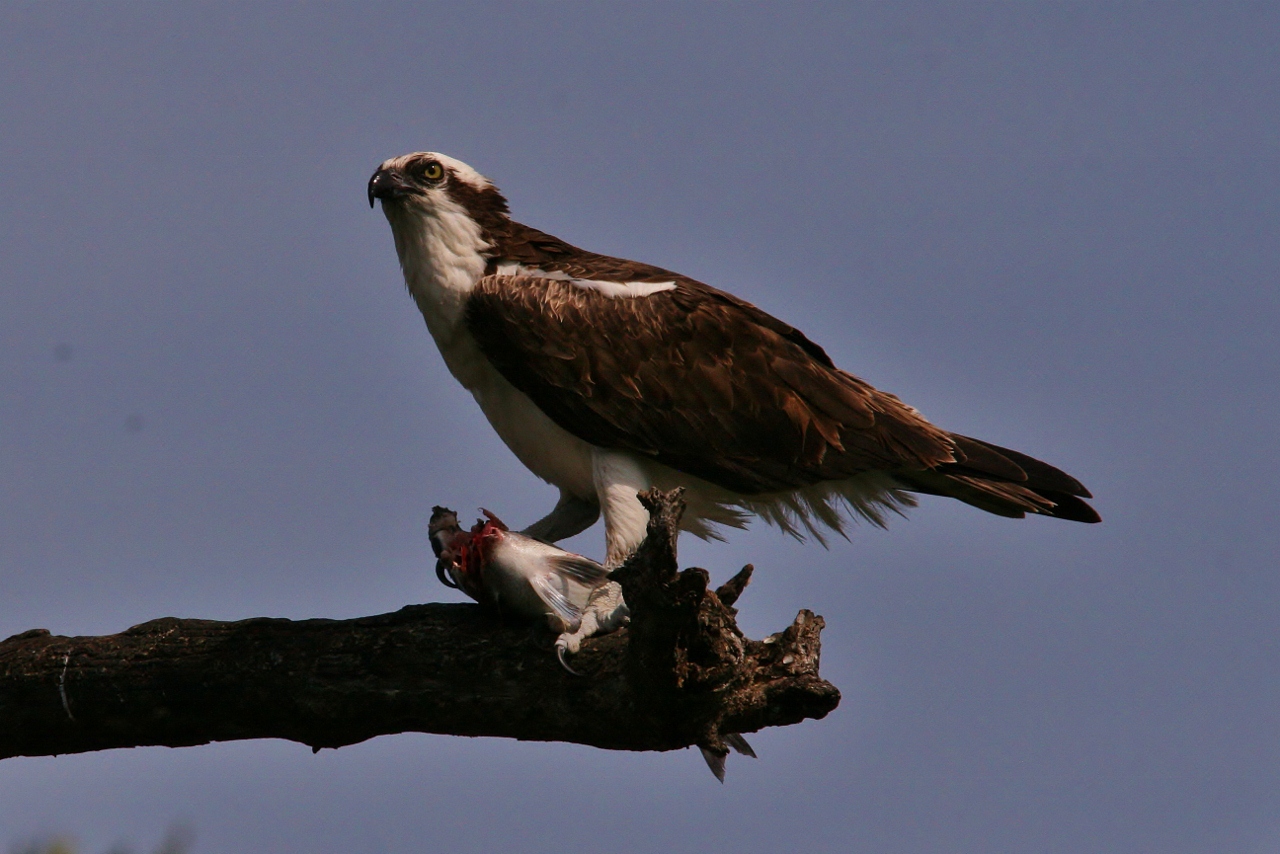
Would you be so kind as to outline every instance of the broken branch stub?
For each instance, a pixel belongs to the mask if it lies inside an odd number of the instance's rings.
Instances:
[[[737,627],[735,603],[748,583],[754,568],[749,564],[716,591],[709,589],[709,572],[699,567],[678,571],[676,538],[684,505],[681,489],[666,493],[652,488],[639,496],[650,517],[646,538],[633,556],[610,577],[620,583],[632,615],[626,664],[631,682],[653,694],[652,712],[683,723],[684,737],[722,757],[727,751],[725,736],[794,723],[809,717],[821,718],[839,703],[839,691],[818,676],[822,618],[804,609],[789,628],[760,642],[747,639]]]

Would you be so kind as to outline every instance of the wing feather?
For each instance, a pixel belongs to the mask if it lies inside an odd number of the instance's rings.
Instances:
[[[634,298],[614,298],[561,281],[530,276],[493,275],[482,278],[467,301],[467,328],[500,372],[562,427],[594,445],[637,452],[745,495],[794,488],[874,470],[923,470],[956,460],[952,438],[895,398],[834,367],[823,351],[797,331],[748,303],[684,277],[674,276],[677,288]]]

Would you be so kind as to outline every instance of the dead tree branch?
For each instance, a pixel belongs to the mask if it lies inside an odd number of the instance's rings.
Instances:
[[[723,756],[726,736],[823,717],[839,703],[839,691],[818,676],[820,617],[803,610],[786,630],[760,641],[747,640],[736,627],[734,603],[750,576],[750,566],[715,592],[704,569],[677,570],[674,539],[682,504],[678,494],[649,493],[643,496],[652,516],[647,538],[633,559],[616,573],[632,611],[631,627],[588,641],[573,662],[581,677],[565,673],[546,644],[537,643],[527,626],[505,624],[475,604],[412,605],[394,613],[349,620],[257,618],[235,622],[162,618],[104,637],[63,637],[38,628],[0,642],[0,758],[59,754],[144,745],[184,746],[239,739],[285,738],[315,747],[339,747],[380,735],[410,731],[580,743],[609,749],[668,750],[694,745]]]

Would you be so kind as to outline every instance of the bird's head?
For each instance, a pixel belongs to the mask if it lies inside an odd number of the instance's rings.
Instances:
[[[483,228],[507,217],[508,207],[505,199],[488,179],[467,164],[445,155],[433,152],[417,152],[388,159],[381,164],[368,181],[367,195],[371,208],[376,200],[381,200],[384,212],[394,227],[398,220],[435,219],[464,214]]]

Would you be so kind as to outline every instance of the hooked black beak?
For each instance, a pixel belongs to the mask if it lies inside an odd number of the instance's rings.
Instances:
[[[375,199],[398,198],[409,194],[410,188],[398,172],[380,167],[370,179],[367,190],[369,205],[373,208]]]

